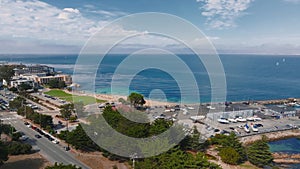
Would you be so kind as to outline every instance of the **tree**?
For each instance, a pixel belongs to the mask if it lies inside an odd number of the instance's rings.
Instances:
[[[27,116],[24,118],[29,118],[34,112],[34,111],[31,107],[25,106],[21,107],[19,107],[17,111],[17,114],[23,116]]]
[[[69,119],[72,114],[73,112],[74,114],[74,104],[70,103],[71,104],[66,104],[61,106],[60,112],[63,118],[64,117],[65,119]]]
[[[59,81],[56,79],[52,79],[50,80],[49,80],[48,84],[50,88],[59,88],[58,83],[59,85]]]
[[[267,140],[263,137],[262,139],[255,142],[248,147],[247,152],[248,156],[248,160],[253,164],[259,167],[265,167],[263,166],[269,165],[273,162],[273,158],[269,147],[267,143]]]
[[[239,162],[240,155],[238,153],[234,148],[230,147],[224,147],[226,148],[221,148],[221,150],[219,152],[219,156],[220,156],[222,161],[228,164],[237,165]]]
[[[220,168],[219,166],[213,163],[210,163],[205,156],[205,154],[200,152],[195,155],[195,156],[189,153],[183,151],[178,148],[174,148],[166,152],[161,154],[157,156],[148,158],[142,159],[136,163],[136,169],[154,169],[158,168],[163,169],[171,169],[169,168],[176,169],[181,169],[185,168],[194,169],[205,168],[216,169]]]
[[[131,93],[128,97],[128,99],[133,106],[135,107],[139,106],[143,106],[146,102],[144,99],[143,95],[133,92],[134,93]]]
[[[11,134],[17,130],[12,126],[9,124],[0,124],[0,136],[1,134],[1,133],[10,134]]]
[[[4,145],[0,139],[0,167],[2,163],[3,165],[3,162],[8,160],[8,153],[7,146],[5,144]]]
[[[62,131],[59,135],[60,138],[65,140],[65,141],[73,146],[74,146],[75,149],[79,149],[85,151],[94,151],[99,150],[99,148],[90,138],[85,132],[82,127],[81,125],[78,125],[75,130],[71,131],[72,132],[66,131]]]
[[[52,116],[48,115],[40,114],[41,115],[40,119],[41,117],[40,121],[41,119],[40,124],[40,126],[43,128],[47,128],[49,126],[51,129],[53,126],[53,120]]]
[[[239,156],[238,164],[240,164],[246,161],[247,160],[247,156],[246,152],[245,147],[243,147],[242,143],[238,140],[234,133],[232,133],[228,136],[224,135],[217,135],[211,139],[211,144],[221,145],[220,150],[223,148],[231,147],[231,148],[235,149],[236,152],[238,152]]]
[[[19,141],[19,138],[22,136],[21,133],[17,132],[15,133],[13,133],[12,136],[12,140],[15,141]]]
[[[27,101],[25,99],[21,97],[19,97],[15,98],[13,101],[9,101],[9,107],[12,109],[17,109],[23,106],[23,102],[24,103]]]
[[[154,121],[150,127],[149,133],[150,135],[151,136],[160,134],[164,132],[168,129],[173,125],[173,122],[172,121],[168,121],[163,119],[158,119]]]
[[[44,169],[81,169],[81,167],[77,167],[76,165],[68,164],[70,165],[65,165],[61,163],[57,164],[59,163],[56,163],[52,166],[48,166]]]
[[[60,81],[56,79],[51,79],[53,80],[49,80],[48,84],[50,88],[57,88],[62,89],[66,87],[66,85],[64,81]]]
[[[28,154],[32,153],[31,152],[32,146],[30,144],[26,144],[15,141],[11,142],[8,146],[8,153],[11,155]]]
[[[61,89],[65,88],[66,87],[66,83],[63,81],[59,81],[58,84],[58,88]]]
[[[3,79],[8,83],[9,83],[11,79],[14,75],[14,66],[7,65],[3,65],[1,66],[0,67],[0,80],[4,80]]]
[[[33,88],[32,87],[32,86],[26,83],[23,83],[18,86],[19,91],[25,91]]]
[[[200,134],[195,126],[193,132],[191,135],[187,135],[180,143],[179,146],[180,144],[181,149],[185,151],[186,150],[197,152],[198,151],[203,151],[209,146],[209,142],[207,141],[200,143]]]

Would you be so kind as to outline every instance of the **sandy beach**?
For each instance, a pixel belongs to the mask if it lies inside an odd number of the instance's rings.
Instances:
[[[122,98],[125,100],[127,100],[127,96],[118,95],[106,94],[99,94],[87,93],[83,91],[75,91],[71,92],[66,90],[63,90],[67,93],[74,94],[74,95],[89,96],[94,97],[101,100],[105,100],[109,102],[118,102],[119,99]],[[145,98],[146,104],[144,105],[149,106],[163,106],[176,105],[176,103],[168,102],[159,101],[146,99]]]

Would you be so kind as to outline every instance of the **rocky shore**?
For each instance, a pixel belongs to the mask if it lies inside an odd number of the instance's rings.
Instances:
[[[300,154],[294,154],[278,153],[273,153],[272,155],[274,159],[274,162],[280,164],[299,164],[300,162]]]
[[[300,130],[298,129],[291,129],[293,130],[280,131],[267,133],[254,135],[240,138],[240,140],[244,145],[248,145],[256,141],[261,139],[263,134],[264,135],[269,139],[267,140],[271,141],[279,140],[283,139],[295,137],[300,137]]]

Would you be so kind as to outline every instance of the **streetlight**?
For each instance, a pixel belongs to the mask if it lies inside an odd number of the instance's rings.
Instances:
[[[133,169],[135,168],[135,160],[138,156],[137,157],[137,153],[135,153],[130,156],[131,158],[129,159],[132,159],[133,163]]]
[[[69,133],[68,122],[69,119],[67,119],[66,125],[67,129],[67,133]],[[67,150],[69,150],[70,149],[68,140],[67,142]]]

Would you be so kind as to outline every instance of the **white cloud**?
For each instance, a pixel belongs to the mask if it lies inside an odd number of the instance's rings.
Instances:
[[[254,0],[195,0],[201,4],[201,5],[200,9],[203,10],[201,14],[207,18],[206,24],[211,28],[216,29],[222,29],[236,26],[235,20],[239,17],[244,14],[244,12],[248,9],[250,5]]]
[[[294,3],[300,3],[300,0],[285,0],[283,1]]]
[[[0,39],[21,40],[28,39],[28,41],[39,41],[44,43],[70,45],[83,45],[87,39],[110,21],[111,19],[104,16],[111,15],[110,13],[101,12],[104,17],[100,20],[90,19],[84,16],[79,9],[73,8],[68,8],[60,9],[47,3],[36,0],[0,0],[0,20],[1,24],[0,29]],[[112,31],[115,37],[116,35],[130,33],[121,27],[120,27]]]

